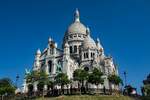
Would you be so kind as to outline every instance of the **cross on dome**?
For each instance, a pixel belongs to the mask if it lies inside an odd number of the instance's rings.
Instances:
[[[80,22],[80,16],[79,11],[76,7],[75,16],[74,14],[75,20],[75,22]]]

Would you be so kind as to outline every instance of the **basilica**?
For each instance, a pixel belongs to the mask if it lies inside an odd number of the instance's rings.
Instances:
[[[112,57],[108,56],[105,55],[103,46],[102,46],[100,41],[98,37],[95,41],[91,36],[92,33],[89,28],[84,25],[80,19],[80,14],[78,10],[76,10],[74,14],[74,19],[71,25],[69,25],[69,26],[65,32],[64,35],[62,43],[62,48],[58,48],[57,43],[56,41],[51,38],[48,39],[48,42],[46,48],[43,50],[38,49],[36,53],[35,52],[35,57],[33,66],[32,70],[34,71],[38,71],[41,70],[46,72],[49,76],[49,78],[53,79],[57,74],[58,73],[62,72],[67,74],[69,79],[73,79],[73,73],[75,70],[80,68],[90,72],[94,67],[98,68],[99,69],[104,73],[103,77],[104,79],[104,83],[103,85],[108,89],[110,88],[108,78],[107,80],[108,75],[113,74],[119,75],[118,74],[118,70],[115,65]],[[28,91],[28,83],[25,82],[27,81],[24,81],[23,86],[23,91],[24,93]],[[37,91],[37,86],[38,82],[34,82],[36,83],[33,83],[33,87],[34,91]],[[90,85],[89,88],[92,87],[92,88],[95,86]],[[101,88],[104,86],[100,85],[99,88]],[[26,73],[29,73],[29,71],[26,71]],[[76,87],[75,84],[74,87]]]

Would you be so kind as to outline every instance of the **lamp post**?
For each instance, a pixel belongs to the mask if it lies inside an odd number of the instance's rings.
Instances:
[[[16,86],[18,89],[18,84],[19,76],[17,73],[16,80]]]
[[[124,79],[125,83],[124,81],[126,87],[127,83],[127,72],[125,70],[124,72],[123,75],[124,73],[124,77],[125,81]]]

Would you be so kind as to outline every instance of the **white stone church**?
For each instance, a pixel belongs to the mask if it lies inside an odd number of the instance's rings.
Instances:
[[[38,49],[35,55],[34,65],[33,66],[32,70],[36,71],[38,70],[42,70],[46,72],[49,76],[51,78],[55,78],[53,77],[57,75],[55,74],[62,72],[67,74],[70,80],[71,78],[72,80],[74,70],[78,69],[79,68],[87,70],[85,71],[90,71],[95,67],[99,69],[104,73],[103,78],[104,76],[104,86],[107,88],[105,89],[109,89],[110,87],[107,77],[110,74],[117,74],[118,76],[118,70],[115,65],[112,57],[109,57],[105,56],[103,47],[102,46],[98,37],[96,41],[91,38],[93,37],[89,36],[92,34],[89,28],[82,24],[82,21],[80,21],[80,15],[78,10],[76,10],[74,15],[74,19],[72,23],[67,29],[63,38],[63,42],[62,49],[57,47],[57,43],[51,38],[48,39],[48,43],[46,48],[42,51],[39,50],[41,49]],[[28,85],[25,80],[23,86],[23,91],[25,94],[28,90]],[[38,82],[35,82],[33,85],[33,90],[36,91],[37,91],[37,86]],[[89,85],[89,89],[91,86],[91,88],[95,87],[93,85]],[[101,85],[98,87],[100,88],[104,87],[102,85]],[[28,71],[25,72],[28,73]]]

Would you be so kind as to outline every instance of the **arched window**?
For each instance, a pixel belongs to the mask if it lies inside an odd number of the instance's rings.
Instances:
[[[78,52],[77,51],[77,46],[75,44],[74,49],[74,53]]]
[[[43,67],[45,65],[45,61],[42,61],[41,63],[41,67]]]
[[[52,61],[50,61],[52,60],[48,61],[49,71],[50,74],[52,70]]]
[[[70,39],[74,38],[71,36],[73,35],[68,36],[70,37]]]
[[[74,35],[74,37],[77,37],[77,35]]]
[[[85,67],[84,69],[85,71],[89,71],[89,67]]]
[[[91,59],[93,57],[93,53],[91,51]]]
[[[93,57],[95,57],[95,53],[93,53]]]
[[[31,84],[28,85],[28,90],[29,92],[33,92],[33,85]]]
[[[89,58],[89,56],[87,52],[86,54],[86,58]]]
[[[73,52],[72,47],[71,45],[70,47],[70,53],[72,53]]]
[[[86,35],[83,35],[83,38],[86,38]]]
[[[50,50],[50,54],[52,54],[53,53],[51,47]]]
[[[84,60],[86,57],[85,52],[84,54]]]
[[[77,36],[81,38],[81,34],[80,34]]]

